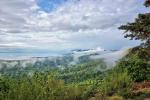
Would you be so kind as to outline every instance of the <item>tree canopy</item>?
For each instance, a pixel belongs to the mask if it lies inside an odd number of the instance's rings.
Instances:
[[[128,23],[125,25],[120,26],[119,29],[124,30],[125,30],[125,36],[123,37],[128,38],[132,39],[130,40],[136,39],[134,40],[139,40],[143,41],[144,47],[150,47],[150,13],[146,13],[144,14],[140,14],[139,13],[138,18],[135,19],[135,22]],[[150,0],[146,0],[144,4],[147,8],[148,7],[150,6]]]
[[[146,0],[144,5],[147,7],[149,7],[150,5],[150,0]]]

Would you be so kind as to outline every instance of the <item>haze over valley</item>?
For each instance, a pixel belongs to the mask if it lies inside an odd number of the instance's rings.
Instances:
[[[0,0],[0,76],[0,100],[150,100],[150,0]]]

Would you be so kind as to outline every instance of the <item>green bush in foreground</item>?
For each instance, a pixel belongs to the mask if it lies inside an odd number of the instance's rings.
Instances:
[[[83,93],[84,89],[84,87],[81,87],[73,85],[67,85],[63,83],[65,82],[61,80],[57,80],[51,75],[49,75],[45,76],[41,74],[36,74],[32,77],[28,77],[26,76],[19,78],[21,79],[17,79],[6,77],[0,77],[0,90],[1,88],[0,95],[0,99],[3,100],[74,100],[81,99],[82,96],[80,95]]]
[[[87,100],[94,99],[99,100],[103,99],[106,100],[110,97],[111,99],[115,96],[126,99],[130,97],[131,97],[132,92],[132,86],[135,81],[141,81],[145,80],[148,81],[150,77],[148,77],[150,71],[146,68],[149,68],[147,59],[143,60],[141,60],[139,56],[136,53],[132,54],[128,54],[131,56],[128,56],[119,61],[117,65],[113,68],[104,72],[100,71],[101,67],[101,65],[106,65],[99,61],[78,65],[61,70],[56,69],[56,70],[47,71],[43,72],[37,72],[28,74],[26,73],[18,75],[2,74],[0,77],[0,100]],[[142,92],[144,93],[137,95],[141,98],[145,98],[149,96],[149,91],[148,93]],[[138,97],[135,94],[134,96],[132,96],[133,99]],[[143,66],[148,66],[144,69]]]
[[[118,66],[122,67],[123,69],[127,70],[128,74],[129,74],[133,81],[139,82],[147,80],[148,81],[150,81],[150,54],[147,54],[149,53],[150,53],[150,52],[147,53],[147,51],[145,50],[135,50],[138,48],[132,48],[134,49],[130,50],[129,54],[121,60],[118,64]]]
[[[132,81],[129,75],[128,74],[127,70],[123,70],[120,68],[115,68],[109,72],[105,78],[104,76],[104,78],[100,84],[99,83],[99,88],[100,92],[104,93],[108,96],[111,96],[115,94],[122,95],[120,96],[126,97],[128,96],[131,90],[132,85]]]

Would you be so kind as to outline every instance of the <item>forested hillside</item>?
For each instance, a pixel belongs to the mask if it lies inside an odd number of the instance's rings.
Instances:
[[[126,25],[121,25],[118,29],[125,30],[125,38],[128,38],[142,41],[141,45],[133,48],[129,49],[129,53],[124,57],[118,61],[114,68],[106,70],[107,66],[105,62],[102,59],[89,61],[74,65],[61,68],[54,68],[46,70],[40,71],[42,70],[36,70],[35,72],[14,74],[14,73],[8,74],[10,73],[4,73],[0,75],[0,100],[150,100],[150,13],[144,14],[139,14],[135,21]],[[144,5],[149,9],[150,4],[150,0],[146,0]]]

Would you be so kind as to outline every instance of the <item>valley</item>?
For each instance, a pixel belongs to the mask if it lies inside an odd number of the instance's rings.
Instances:
[[[49,70],[54,68],[58,68],[62,69],[66,67],[70,67],[79,64],[86,63],[92,61],[98,61],[96,60],[102,61],[106,63],[107,67],[106,69],[109,69],[113,67],[118,60],[122,58],[126,54],[127,50],[114,51],[110,50],[93,49],[85,50],[79,49],[81,50],[72,50],[70,53],[64,54],[60,56],[41,57],[32,57],[16,59],[6,59],[0,60],[0,72],[3,73],[9,72],[22,71],[36,71],[41,70],[39,71]]]

